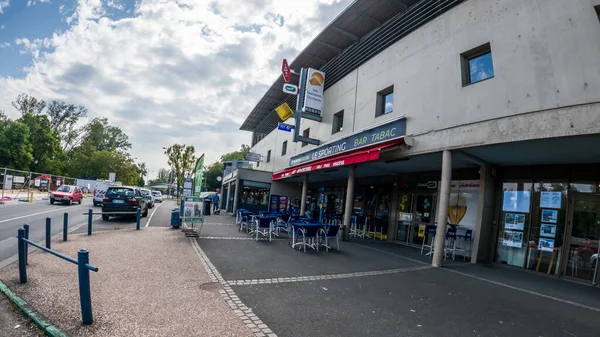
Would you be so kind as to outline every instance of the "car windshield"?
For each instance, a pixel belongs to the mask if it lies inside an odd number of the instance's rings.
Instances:
[[[153,192],[151,193],[155,196],[161,196],[161,192]]]
[[[61,186],[55,191],[60,192],[70,192],[72,191],[72,187],[71,186],[64,185],[62,186]]]
[[[105,196],[108,198],[129,198],[134,196],[134,193],[132,189],[126,188],[109,188],[106,193]]]
[[[144,196],[148,196],[150,193],[150,191],[146,190],[141,190],[141,192],[143,195]]]

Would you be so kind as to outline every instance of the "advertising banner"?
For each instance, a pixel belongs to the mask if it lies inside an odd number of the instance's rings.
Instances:
[[[269,206],[269,210],[272,211],[277,211],[279,210],[279,206],[280,198],[282,196],[276,195],[271,195],[269,201],[270,199]]]
[[[4,189],[9,190],[13,188],[12,186],[13,180],[13,176],[11,175],[6,175],[5,178],[4,185]]]
[[[14,176],[13,178],[13,182],[16,183],[22,184],[25,183],[25,177],[21,176]]]
[[[323,108],[323,97],[324,91],[325,73],[309,67],[306,80],[304,100],[302,110],[304,112],[315,114],[320,116]]]
[[[194,188],[194,196],[200,196],[201,191],[203,182],[203,170],[204,154],[203,153],[197,161],[194,173],[195,180],[194,181],[195,190]]]
[[[184,207],[183,222],[202,222],[202,212],[203,202],[201,198],[197,197],[187,197],[184,202]]]

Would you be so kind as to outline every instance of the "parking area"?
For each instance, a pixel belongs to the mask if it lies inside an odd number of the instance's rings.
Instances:
[[[269,241],[253,241],[248,234],[238,232],[231,216],[209,216],[197,241],[225,286],[229,286],[239,299],[242,308],[248,307],[271,331],[280,336],[322,335],[327,336],[506,336],[599,336],[600,293],[598,289],[566,281],[543,277],[516,270],[495,266],[475,265],[458,261],[448,261],[442,269],[430,268],[430,258],[420,255],[420,251],[412,248],[384,242],[362,241],[341,243],[341,251],[303,253],[290,247],[286,237]]]

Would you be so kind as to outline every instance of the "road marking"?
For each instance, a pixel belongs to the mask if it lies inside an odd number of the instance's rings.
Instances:
[[[161,205],[156,206],[154,210],[151,214],[147,221],[146,225],[145,226],[145,227],[149,227],[151,221],[154,214],[158,209],[159,207],[163,205],[162,201],[160,204]]]
[[[342,279],[360,277],[382,275],[402,273],[428,269],[432,269],[432,266],[418,266],[414,267],[409,267],[392,269],[375,271],[358,272],[338,274],[307,276],[289,277],[279,278],[259,279],[233,280],[227,281],[229,285],[233,286],[246,285],[271,284],[301,282],[316,281],[327,280]]]
[[[35,213],[29,214],[26,215],[13,218],[10,219],[0,220],[0,223],[2,223],[17,220],[34,216],[48,213],[55,212],[64,211],[64,209],[54,209],[56,210],[52,210]],[[78,205],[76,206],[72,206],[68,208],[70,209],[77,208],[85,206],[88,206],[86,205]]]
[[[215,236],[200,236],[197,238],[201,239],[218,240],[241,240],[252,241],[256,241],[256,238],[247,236],[245,237],[235,237]],[[269,241],[269,238],[260,237],[257,241]],[[272,237],[272,241],[279,240],[288,240],[288,238],[278,238],[274,237],[273,239]]]

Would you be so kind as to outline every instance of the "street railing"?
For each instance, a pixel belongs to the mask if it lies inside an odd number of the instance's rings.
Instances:
[[[4,167],[0,169],[0,203],[16,199],[24,201],[32,202],[33,196],[36,189],[43,197],[47,194],[43,194],[60,185],[66,184],[71,185],[75,184],[76,178],[37,172],[17,170]],[[40,180],[38,185],[35,184],[38,177],[45,177]]]
[[[93,209],[89,209],[87,213],[83,213],[83,215],[88,215],[88,230],[87,234],[92,235],[92,220],[93,215],[136,215],[136,230],[140,230],[141,213],[141,209],[139,208],[134,212],[93,212]]]
[[[31,245],[35,247],[74,264],[78,265],[78,274],[82,320],[84,325],[89,325],[93,323],[90,282],[89,270],[98,272],[98,268],[89,264],[89,251],[85,249],[79,249],[77,260],[59,253],[51,249],[38,244],[28,239],[29,231],[29,225],[25,224],[24,227],[18,229],[18,253],[19,275],[20,283],[27,283],[27,274],[28,246]],[[45,245],[49,246],[48,240]],[[48,229],[48,220],[47,222],[47,231]]]

